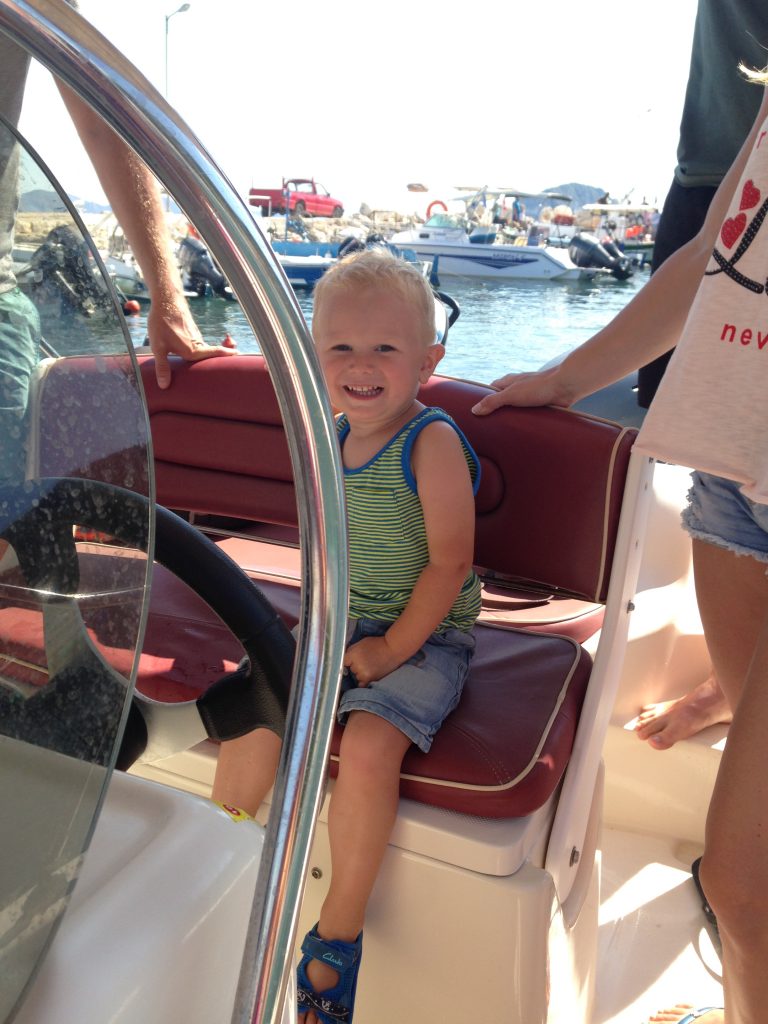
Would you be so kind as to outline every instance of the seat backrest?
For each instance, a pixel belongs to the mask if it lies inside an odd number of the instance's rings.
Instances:
[[[464,432],[481,461],[482,479],[476,502],[476,532],[475,561],[478,566],[512,578],[593,601],[605,602],[629,458],[636,432],[607,421],[555,408],[503,408],[487,417],[476,417],[470,410],[490,390],[485,386],[435,376],[421,391],[422,401],[445,409]]]
[[[596,418],[557,409],[503,408],[489,417],[474,417],[470,408],[490,390],[480,385],[435,376],[419,393],[423,402],[444,408],[454,418],[481,459],[482,479],[476,502],[477,514],[475,561],[484,570],[591,601],[604,601],[611,567],[626,470],[635,432]],[[175,509],[297,526],[296,503],[282,420],[266,366],[261,356],[235,356],[192,364],[175,364],[173,386],[163,391],[156,386],[152,359],[142,359],[142,374],[148,402],[154,450],[158,502]]]

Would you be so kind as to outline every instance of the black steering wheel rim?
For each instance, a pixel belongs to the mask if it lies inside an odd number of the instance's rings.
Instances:
[[[264,594],[242,569],[209,539],[175,513],[155,505],[155,560],[192,588],[225,623],[248,655],[238,668],[215,682],[195,703],[209,738],[220,741],[239,737],[261,726],[283,736],[296,642]],[[13,545],[28,584],[53,594],[74,594],[78,585],[78,565],[72,526],[76,524],[109,534],[121,542],[146,552],[148,548],[150,502],[146,497],[113,484],[75,478],[52,478],[29,481],[0,493],[0,536]],[[126,769],[142,754],[147,742],[146,728],[135,697],[116,767]]]

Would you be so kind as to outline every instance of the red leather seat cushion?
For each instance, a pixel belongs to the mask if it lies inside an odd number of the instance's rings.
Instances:
[[[461,703],[445,722],[427,756],[412,746],[403,763],[400,794],[422,802],[478,816],[506,818],[525,816],[543,804],[558,785],[568,760],[591,665],[589,655],[572,639],[482,624],[476,627],[477,648]],[[194,699],[222,674],[233,669],[243,654],[238,643],[202,600],[158,564],[154,567],[149,621],[138,673],[138,690],[152,698],[171,702]],[[4,637],[3,647],[28,663],[44,665],[41,615],[35,608],[0,607],[0,630]],[[130,671],[131,654],[113,645],[103,624],[109,620],[106,609],[83,609],[91,637],[114,666],[126,674]],[[290,627],[296,623],[299,606],[299,586],[268,581],[258,583]],[[335,773],[342,731],[337,725],[333,738],[331,772]],[[18,679],[28,683],[36,679],[26,669]],[[97,569],[99,558],[89,560]]]
[[[572,639],[480,624],[475,629],[477,647],[461,703],[441,727],[427,756],[413,746],[405,757],[401,778],[401,794],[422,802],[478,816],[506,818],[524,816],[544,804],[558,784],[567,764],[591,667],[589,655]],[[238,660],[241,652],[230,638],[229,653],[223,643],[221,624],[195,595],[178,593],[182,586],[161,567],[156,567],[149,632],[140,670],[140,690],[159,699],[173,699],[165,688],[166,669],[157,677],[152,664],[144,662],[148,652],[172,665],[172,673],[183,678],[187,694],[193,679],[206,680],[201,689]],[[299,607],[299,586],[259,580],[259,585],[290,627],[296,624]],[[335,772],[342,731],[337,726],[332,743],[331,774]],[[207,664],[187,667],[191,651],[207,651]],[[165,610],[173,606],[173,620]],[[155,620],[155,606],[162,619]],[[174,624],[184,627],[175,632]]]

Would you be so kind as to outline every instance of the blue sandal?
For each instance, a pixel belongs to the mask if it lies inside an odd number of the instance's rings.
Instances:
[[[322,1024],[352,1024],[354,1004],[362,950],[362,931],[353,943],[337,940],[324,940],[318,935],[316,926],[306,935],[301,948],[303,956],[298,966],[297,974],[298,1014],[314,1012]],[[316,992],[307,976],[306,969],[311,960],[319,960],[339,972],[339,978],[337,984],[320,993]]]

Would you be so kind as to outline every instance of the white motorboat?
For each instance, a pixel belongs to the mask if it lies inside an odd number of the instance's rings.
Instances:
[[[340,470],[332,419],[304,321],[266,240],[209,156],[146,81],[72,11],[40,0],[0,0],[0,28],[27,45],[130,140],[192,219],[242,305],[265,353],[175,366],[173,387],[159,391],[149,355],[136,360],[117,307],[111,331],[80,315],[59,346],[60,323],[46,325],[48,343],[66,354],[41,362],[34,383],[26,480],[2,489],[0,535],[11,543],[0,561],[0,814],[4,827],[0,906],[0,1020],[17,1024],[217,1024],[295,1020],[292,980],[297,938],[314,922],[329,880],[326,802],[337,748],[331,738],[345,633],[346,547]],[[453,413],[482,459],[475,556],[485,587],[478,651],[465,697],[428,756],[407,755],[398,819],[371,903],[355,1020],[373,1024],[438,1018],[450,1024],[637,1024],[658,1007],[682,1000],[721,1005],[718,947],[690,878],[726,730],[716,727],[661,754],[640,743],[625,726],[643,703],[678,696],[707,673],[708,663],[690,579],[690,545],[678,522],[687,474],[631,454],[633,431],[583,413],[549,409],[505,409],[484,420],[470,415],[483,386],[435,377],[423,397]],[[208,800],[219,741],[258,720],[282,728],[287,739],[274,793],[255,823],[234,818]],[[301,624],[292,674],[285,667],[292,623]],[[247,675],[235,671],[245,648],[250,659]]]
[[[530,280],[576,281],[593,279],[600,276],[616,276],[617,260],[606,253],[600,260],[591,260],[585,265],[576,264],[566,249],[533,242],[523,236],[512,244],[500,240],[495,228],[487,229],[475,227],[470,232],[462,219],[446,213],[434,213],[424,224],[393,234],[390,240],[394,245],[410,247],[421,259],[433,259],[436,274],[440,277],[458,276],[493,281]],[[626,269],[622,263],[622,276],[627,277]]]

